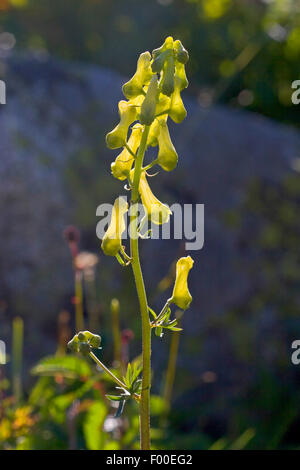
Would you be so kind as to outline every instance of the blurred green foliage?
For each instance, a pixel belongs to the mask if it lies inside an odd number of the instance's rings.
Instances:
[[[205,106],[212,101],[226,103],[233,106],[244,107],[282,121],[298,125],[297,108],[291,104],[291,82],[300,78],[300,2],[289,0],[161,0],[151,2],[144,0],[87,0],[83,2],[79,0],[5,0],[0,3],[2,22],[1,28],[14,34],[17,41],[17,48],[47,52],[64,59],[89,62],[116,69],[123,74],[129,76],[135,64],[135,57],[143,50],[151,49],[167,34],[180,38],[190,52],[189,74],[191,85],[190,90]]]

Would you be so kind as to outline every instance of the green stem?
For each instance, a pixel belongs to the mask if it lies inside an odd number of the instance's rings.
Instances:
[[[150,164],[149,164],[142,169],[146,171],[151,168],[155,165],[158,164],[158,159],[153,160]]]
[[[142,380],[142,387],[140,407],[140,442],[142,450],[150,450],[150,398],[151,376],[151,329],[148,311],[148,307],[146,293],[140,264],[137,231],[137,204],[139,197],[139,185],[143,162],[149,131],[149,126],[145,126],[143,132],[140,145],[136,159],[131,198],[132,209],[131,218],[131,230],[130,242],[132,263],[131,262],[134,275],[139,302],[142,321],[142,361],[143,365]]]
[[[112,373],[97,357],[93,352],[89,352],[89,356],[93,359],[96,364],[108,374],[117,385],[123,389],[128,391],[128,390],[125,384]],[[140,398],[138,394],[133,394],[133,396],[138,402],[140,399]]]

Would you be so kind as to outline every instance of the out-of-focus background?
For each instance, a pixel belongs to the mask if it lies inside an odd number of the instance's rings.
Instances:
[[[138,440],[137,410],[130,404],[121,418],[113,418],[114,411],[104,396],[107,385],[100,385],[91,362],[64,356],[66,342],[75,331],[74,317],[80,291],[74,291],[73,250],[90,253],[82,257],[83,304],[86,323],[103,336],[102,358],[110,365],[114,352],[110,299],[119,299],[123,362],[140,355],[140,323],[134,284],[130,270],[103,256],[96,234],[96,206],[127,192],[110,174],[110,163],[117,154],[105,148],[105,135],[117,121],[117,101],[122,98],[121,85],[134,73],[139,53],[159,47],[168,34],[180,39],[191,54],[186,68],[190,84],[182,96],[189,114],[183,124],[171,126],[170,131],[179,156],[178,168],[170,174],[160,174],[151,181],[155,194],[166,203],[205,203],[205,243],[202,250],[188,252],[196,260],[189,280],[194,301],[183,317],[175,379],[171,395],[172,409],[167,411],[164,396],[172,334],[153,338],[153,445],[157,448],[200,449],[214,448],[255,449],[300,448],[299,366],[291,364],[292,342],[300,337],[300,253],[299,246],[300,158],[299,105],[292,104],[292,82],[300,79],[300,3],[292,0],[84,0],[0,0],[0,79],[6,83],[6,104],[0,105],[0,339],[6,343],[7,364],[0,366],[0,448],[136,448]],[[150,303],[157,310],[171,294],[174,261],[185,253],[182,240],[142,240],[141,251]],[[67,243],[65,229],[69,226],[77,227],[81,240]]]

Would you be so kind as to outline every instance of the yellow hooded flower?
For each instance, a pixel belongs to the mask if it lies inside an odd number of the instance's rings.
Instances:
[[[170,36],[166,38],[163,44],[163,45],[158,48],[153,50],[152,52],[152,56],[154,60],[159,57],[159,55],[163,52],[168,49],[171,50],[173,50],[173,43],[174,45],[173,37]]]
[[[176,151],[171,140],[169,132],[167,123],[165,119],[160,119],[160,131],[157,138],[159,146],[158,159],[158,164],[166,171],[171,171],[177,166],[178,156]]]
[[[186,88],[188,87],[188,81],[186,76],[185,67],[182,63],[178,62],[177,61],[175,68],[175,76],[177,77],[177,81],[176,86],[178,86],[180,90],[181,91]]]
[[[104,254],[111,256],[116,256],[122,247],[122,243],[121,238],[122,234],[126,228],[124,218],[125,213],[128,211],[128,204],[123,197],[119,197],[115,200],[112,212],[111,220],[108,228],[103,238],[101,246]]]
[[[151,190],[146,178],[146,173],[144,170],[141,174],[139,188],[139,192],[146,212],[151,221],[157,225],[163,224],[168,222],[170,215],[172,212],[167,205],[164,204],[155,197]]]
[[[120,180],[125,180],[130,172],[132,165],[134,161],[134,158],[130,152],[125,148],[119,155],[116,159],[111,165],[111,170],[114,177]],[[140,124],[136,124],[132,129],[131,135],[127,143],[132,152],[136,153],[140,143],[143,128]]]
[[[189,307],[192,300],[192,297],[189,291],[187,281],[188,275],[190,270],[193,266],[194,262],[190,256],[186,256],[188,257],[183,257],[178,260],[176,266],[176,278],[172,296],[170,301],[175,304],[184,311]]]
[[[123,92],[127,99],[133,98],[143,93],[143,85],[148,84],[152,77],[152,72],[150,63],[151,59],[151,55],[148,51],[141,54],[138,60],[136,73],[134,75],[128,82],[123,85]]]
[[[119,148],[125,145],[127,139],[128,129],[132,122],[136,120],[137,110],[136,112],[136,107],[123,100],[118,103],[120,119],[119,123],[111,132],[106,135],[106,143],[108,148],[112,149]]]
[[[185,85],[184,84],[183,80],[185,79],[176,75],[175,76],[175,82],[174,91],[171,98],[171,101],[169,113],[170,118],[176,123],[181,123],[185,118],[187,114],[187,112],[185,108],[180,94],[181,90],[181,87]]]
[[[160,92],[158,102],[156,108],[156,115],[159,115],[164,113],[167,114],[170,107],[171,99],[171,98],[161,93]]]

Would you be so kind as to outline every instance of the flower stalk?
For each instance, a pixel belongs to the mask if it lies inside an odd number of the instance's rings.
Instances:
[[[133,274],[135,278],[136,287],[139,301],[142,324],[142,362],[143,366],[142,385],[140,408],[140,434],[141,450],[150,450],[150,398],[151,376],[151,329],[148,311],[148,305],[139,256],[138,237],[132,235],[130,241]],[[136,160],[131,199],[132,204],[131,227],[134,232],[137,232],[137,203],[139,196],[139,186],[141,173],[149,130],[149,126],[145,126],[143,132],[141,142]]]
[[[124,268],[131,265],[135,281],[141,319],[142,339],[142,370],[136,362],[128,363],[126,374],[121,381],[96,357],[91,348],[98,347],[102,338],[89,332],[79,332],[68,345],[72,350],[90,356],[125,393],[116,395],[106,395],[110,400],[119,402],[118,417],[122,412],[126,401],[132,397],[139,402],[140,426],[140,446],[142,450],[150,450],[150,401],[151,379],[151,332],[154,327],[156,336],[163,338],[163,331],[177,332],[181,330],[177,326],[177,318],[171,319],[171,307],[173,303],[183,310],[187,309],[192,301],[187,282],[189,272],[193,265],[191,257],[181,258],[177,263],[176,279],[173,293],[158,315],[149,306],[142,271],[139,252],[139,238],[146,238],[150,230],[143,234],[142,229],[150,221],[157,226],[167,223],[172,213],[169,207],[158,199],[153,193],[147,181],[147,170],[157,165],[163,170],[168,172],[174,170],[177,164],[178,156],[169,134],[168,123],[169,116],[177,125],[187,116],[180,93],[188,84],[185,73],[185,65],[188,59],[188,54],[179,40],[174,41],[172,37],[168,37],[160,48],[142,53],[138,59],[136,72],[130,80],[122,86],[123,93],[128,101],[123,100],[118,103],[120,121],[107,135],[105,140],[109,149],[121,149],[119,154],[111,165],[111,170],[114,177],[121,181],[128,179],[125,188],[131,191],[130,210],[130,254],[126,254],[126,248],[122,243],[122,235],[126,227],[124,218],[127,214],[128,208],[127,201],[119,196],[115,201],[109,226],[102,240],[102,249],[105,255],[115,257]],[[174,380],[178,345],[174,341],[172,350],[176,354],[169,360],[169,371],[168,386],[171,390]],[[145,153],[148,147],[158,147],[158,153],[153,161],[143,166]],[[143,220],[138,224],[139,209],[138,204],[141,200],[145,213]],[[119,318],[113,318],[115,340],[118,327]],[[119,357],[119,350],[115,350],[115,357]],[[150,314],[155,318],[151,323]],[[138,379],[142,372],[142,380]],[[167,390],[167,397],[171,393]]]

